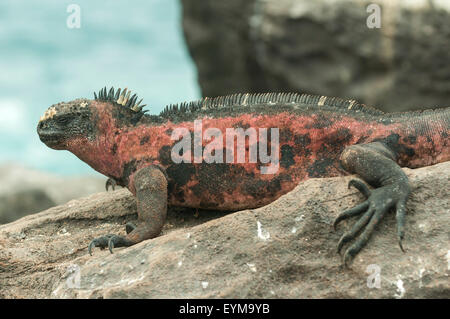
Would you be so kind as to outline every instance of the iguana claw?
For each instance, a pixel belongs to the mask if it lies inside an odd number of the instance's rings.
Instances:
[[[344,265],[347,267],[350,260],[366,245],[376,226],[386,213],[392,208],[396,208],[398,241],[401,249],[404,253],[402,242],[404,231],[405,205],[409,190],[407,187],[402,187],[402,184],[396,184],[386,185],[377,189],[371,190],[361,181],[351,180],[348,186],[354,186],[366,196],[367,200],[353,208],[345,211],[337,217],[333,225],[335,227],[339,222],[352,216],[362,215],[352,228],[341,237],[338,243],[337,251],[340,252],[344,244],[352,240],[356,239],[354,243],[345,251],[343,259]]]
[[[112,254],[113,252],[113,248],[116,247],[127,247],[132,245],[132,243],[124,237],[116,235],[110,234],[96,238],[89,243],[88,250],[89,253],[92,257],[92,248],[95,247],[99,247],[100,249],[104,249],[107,247]]]
[[[107,179],[109,180],[107,180],[105,185],[106,191],[108,191],[110,186],[111,186],[111,187],[114,192],[115,188],[115,185],[116,187],[117,183],[114,179],[110,178]]]

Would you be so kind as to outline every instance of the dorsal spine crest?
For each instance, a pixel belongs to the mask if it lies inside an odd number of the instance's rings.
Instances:
[[[147,104],[141,105],[142,99],[137,103],[136,102],[138,98],[137,93],[130,97],[132,91],[125,88],[122,92],[120,87],[116,92],[112,86],[108,92],[106,87],[103,87],[98,93],[94,92],[94,98],[95,100],[112,102],[130,109],[137,113],[144,113],[148,110],[143,111],[143,109]]]
[[[220,109],[233,107],[248,106],[263,104],[273,105],[278,104],[304,104],[307,106],[315,106],[320,107],[324,106],[347,109],[350,109],[356,112],[362,112],[375,115],[381,115],[385,112],[362,104],[352,99],[346,100],[340,98],[306,94],[301,94],[293,92],[289,93],[284,92],[280,93],[240,93],[212,98],[207,97],[191,102],[184,102],[177,104],[169,104],[159,115],[165,118],[182,113],[192,113],[201,110]]]

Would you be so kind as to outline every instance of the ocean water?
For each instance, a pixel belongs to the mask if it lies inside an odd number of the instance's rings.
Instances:
[[[158,114],[167,104],[198,99],[200,95],[195,68],[186,48],[181,27],[181,6],[178,0],[133,0],[96,1],[80,0],[65,1],[45,0],[38,1],[26,0],[2,0],[0,4],[0,163],[13,162],[46,171],[67,175],[96,174],[94,170],[67,151],[58,151],[47,148],[39,139],[35,129],[39,118],[50,105],[82,97],[93,98],[93,92],[105,86],[127,87],[144,99],[151,114]],[[69,28],[77,21],[73,19],[74,10],[67,10],[72,3],[80,9],[80,28]]]

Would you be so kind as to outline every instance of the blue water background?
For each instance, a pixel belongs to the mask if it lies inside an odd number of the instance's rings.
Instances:
[[[47,0],[42,1],[4,0],[0,2],[0,163],[12,162],[43,170],[66,175],[87,174],[96,174],[91,168],[69,152],[52,150],[39,141],[36,131],[38,119],[51,104],[82,97],[93,98],[93,91],[105,86],[128,87],[143,97],[151,114],[158,114],[166,104],[199,99],[200,91],[197,83],[195,68],[187,51],[181,27],[181,6],[178,0],[136,0],[132,1],[116,0],[112,1],[88,0],[67,1]],[[78,4],[81,10],[81,28],[68,29],[66,21],[71,14],[66,11],[70,4]]]

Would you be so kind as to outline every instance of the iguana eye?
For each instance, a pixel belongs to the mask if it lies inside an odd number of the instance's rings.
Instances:
[[[62,125],[66,125],[70,123],[71,121],[71,117],[69,116],[60,116],[56,118],[55,117],[55,121],[59,124]]]

